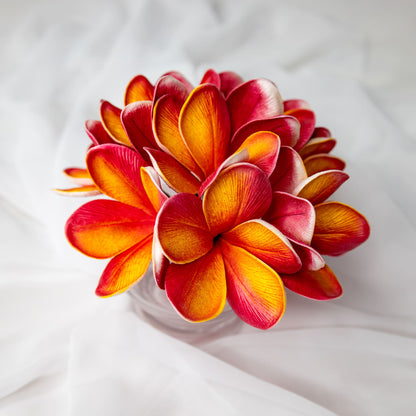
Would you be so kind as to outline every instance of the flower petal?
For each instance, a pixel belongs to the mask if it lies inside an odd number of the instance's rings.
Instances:
[[[159,211],[161,207],[168,198],[163,191],[161,187],[160,179],[155,170],[152,167],[148,166],[146,167],[142,167],[140,171],[142,184],[146,194],[156,213]]]
[[[200,84],[205,84],[207,83],[215,85],[216,87],[220,89],[221,83],[220,77],[218,73],[212,69],[208,69],[203,76],[201,80]]]
[[[159,78],[159,79],[155,86],[155,89],[153,101],[154,105],[158,99],[167,94],[175,98],[175,101],[181,105],[184,103],[189,94],[188,91],[183,83],[174,77],[170,75],[166,75]]]
[[[147,101],[152,101],[153,97],[154,87],[144,75],[138,75],[132,79],[127,86],[125,93],[124,102],[125,106],[134,102]]]
[[[300,133],[299,138],[295,146],[294,145],[295,150],[301,149],[308,141],[311,137],[313,133],[315,126],[315,116],[314,112],[308,109],[303,108],[299,109],[295,109],[285,112],[286,115],[290,115],[296,118],[300,123]]]
[[[257,167],[247,163],[241,163],[230,166],[220,173],[216,179],[207,189],[203,201],[203,209],[209,228],[214,236],[233,228],[240,223],[253,219],[260,218],[267,210],[271,202],[272,194],[270,184],[268,179],[264,172]]]
[[[316,173],[328,170],[341,170],[345,169],[346,163],[340,158],[325,154],[318,154],[307,157],[304,161],[304,164],[309,177]]]
[[[271,184],[274,191],[280,191],[292,193],[301,182],[307,179],[307,173],[302,160],[298,153],[290,147],[286,146],[281,146],[278,158],[276,163],[276,167],[270,177]]]
[[[188,148],[194,159],[203,172],[206,178],[213,171],[225,160],[230,139],[230,124],[229,117],[225,100],[218,88],[210,84],[204,84],[194,89],[185,103],[182,108],[179,119],[180,130],[183,138]]]
[[[163,290],[165,289],[165,280],[166,272],[170,262],[164,254],[158,238],[154,235],[153,239],[152,254],[152,264],[153,274],[156,282],[159,288]]]
[[[157,141],[160,148],[171,155],[180,163],[189,170],[201,178],[203,177],[203,173],[193,158],[180,133],[179,128],[179,115],[181,110],[181,106],[173,96],[169,95],[165,95],[156,102],[153,112],[153,126]]]
[[[293,247],[301,260],[303,269],[316,271],[320,269],[325,266],[325,261],[319,253],[314,249],[308,245],[300,242],[289,239]]]
[[[106,131],[101,121],[97,120],[87,120],[85,123],[85,128],[86,132],[94,145],[98,145],[108,143],[114,143],[114,141],[110,135]]]
[[[67,168],[63,171],[66,176],[74,183],[81,185],[94,185],[94,184],[90,175],[87,169],[82,168],[78,168],[72,167],[74,168]]]
[[[101,193],[95,185],[85,185],[83,186],[66,189],[53,189],[53,191],[59,194],[66,196],[77,196],[84,197],[100,195]]]
[[[153,233],[154,219],[149,215],[138,209],[116,201],[99,199],[88,202],[82,206],[72,214],[66,223],[65,230],[67,238],[71,245],[84,254],[91,257],[98,258],[106,258],[111,257],[120,253],[146,238]]]
[[[243,83],[245,81],[239,75],[234,72],[230,71],[227,71],[219,73],[221,84],[221,91],[224,95],[226,98],[232,90]]]
[[[227,98],[227,104],[229,109],[231,121],[231,127],[233,132],[237,131],[240,127],[249,122],[254,120],[271,118],[283,114],[283,102],[280,93],[275,84],[268,80],[264,79],[256,79],[245,82],[233,90]]]
[[[152,236],[149,237],[115,257],[111,260],[105,269],[101,277],[98,285],[96,289],[96,295],[103,297],[109,297],[123,292],[127,290],[144,276],[150,264],[152,253]]]
[[[331,269],[326,264],[324,267],[316,271],[314,271],[303,269],[295,274],[291,275],[282,275],[281,277],[286,287],[295,292],[306,297],[318,300],[324,300],[333,299],[342,296],[342,288],[335,275]]]
[[[191,263],[183,265],[174,264],[170,264],[167,269],[165,283],[167,296],[179,314],[187,320],[193,322],[203,322],[214,318],[220,314],[225,306],[226,298],[226,283],[224,267],[221,253],[215,246],[211,251],[201,258]]]
[[[370,232],[370,227],[365,217],[350,206],[336,202],[327,202],[315,206],[316,216],[316,222],[314,235],[312,241],[312,246],[322,254],[337,256],[353,249],[368,239]]]
[[[315,127],[314,131],[312,135],[312,138],[323,137],[332,137],[330,130],[324,127]]]
[[[175,78],[184,84],[189,94],[193,89],[193,87],[192,85],[180,72],[176,71],[170,71],[166,73],[163,76],[169,75]]]
[[[144,190],[140,174],[140,168],[146,164],[143,158],[136,152],[126,147],[113,144],[105,144],[91,149],[87,154],[86,160],[88,169],[97,187],[105,194],[121,202],[134,206],[154,215],[155,211],[148,198]]]
[[[234,246],[240,247],[247,251],[270,266],[278,273],[296,273],[301,267],[301,262],[298,256],[285,236],[276,228],[264,221],[260,220],[251,220],[236,226],[236,227],[225,233],[223,233],[221,237]]]
[[[293,147],[298,139],[300,130],[300,123],[296,118],[289,116],[284,115],[262,120],[254,120],[244,125],[239,129],[237,130],[232,139],[231,148],[233,150],[237,149],[250,135],[258,131],[267,131],[272,132],[278,135],[282,145]]]
[[[123,127],[121,120],[121,109],[102,99],[100,109],[101,120],[105,129],[112,139],[119,143],[131,146],[130,141]]]
[[[293,240],[305,243],[310,244],[313,234],[315,223],[315,212],[311,203],[305,199],[297,197],[287,193],[281,192],[273,192],[272,201],[270,208],[264,216],[265,220],[270,223],[278,229],[285,235]]]
[[[333,138],[322,137],[324,138],[313,138],[308,141],[303,147],[303,148],[299,150],[299,153],[303,159],[307,158],[307,157],[315,154],[328,153],[334,148],[336,144],[336,140]]]
[[[245,322],[255,327],[262,329],[267,329],[277,323],[284,313],[285,307],[285,294],[283,284],[278,275],[274,270],[245,250],[227,243],[224,239],[220,238],[219,242],[224,261],[227,284],[227,300],[234,312]]]
[[[121,115],[122,124],[128,136],[130,142],[133,146],[149,164],[150,161],[148,154],[143,149],[146,147],[156,148],[157,144],[153,134],[152,123],[152,101],[138,101],[140,102],[135,102],[128,105],[122,110]]]
[[[314,206],[324,201],[336,191],[349,177],[346,173],[336,170],[329,170],[327,171],[319,172],[309,177],[301,183],[298,186],[294,191],[294,194],[302,198],[308,199]]]
[[[288,100],[285,100],[283,104],[284,104],[284,112],[287,112],[291,110],[300,109],[309,109],[311,108],[309,104],[309,103],[304,100],[300,99],[292,99]]]
[[[173,196],[167,200],[159,212],[156,222],[156,235],[164,253],[169,260],[176,263],[189,263],[201,257],[210,251],[213,246],[213,237],[208,228],[202,209],[202,203],[200,199],[192,194],[182,193]]]
[[[178,192],[185,192],[193,194],[197,194],[201,184],[199,180],[188,170],[167,153],[147,148],[146,150],[150,157],[153,167],[167,184],[173,189]]]

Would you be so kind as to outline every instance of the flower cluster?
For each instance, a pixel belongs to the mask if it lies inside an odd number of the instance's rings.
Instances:
[[[234,72],[219,73],[209,69],[195,89],[180,73],[171,72],[164,75],[153,85],[141,74],[128,83],[122,109],[102,100],[100,108],[101,121],[86,121],[86,130],[93,143],[86,155],[86,169],[70,168],[63,171],[80,186],[58,192],[71,195],[96,195],[101,193],[111,198],[91,200],[74,212],[66,223],[66,236],[71,245],[86,255],[96,258],[112,258],[104,270],[96,290],[97,295],[105,297],[125,291],[142,278],[152,261],[155,283],[161,288],[180,315],[192,322],[207,321],[219,315],[227,302],[242,321],[264,330],[277,323],[285,311],[285,288],[314,299],[323,300],[340,296],[343,289],[321,255],[341,255],[362,243],[369,237],[369,226],[363,215],[344,203],[326,200],[348,179],[343,161],[329,154],[336,142],[328,129],[315,126],[315,115],[304,100],[283,101],[275,84],[266,79],[256,79],[245,82]]]

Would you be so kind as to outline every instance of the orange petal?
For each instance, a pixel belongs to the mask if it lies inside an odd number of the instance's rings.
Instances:
[[[160,148],[171,155],[185,167],[192,172],[194,172],[198,177],[203,178],[203,173],[195,161],[185,143],[179,130],[179,115],[181,110],[181,106],[172,95],[165,95],[156,102],[153,112],[153,126],[157,141]]]
[[[159,177],[156,172],[153,168],[148,166],[149,167],[142,167],[140,171],[143,187],[148,198],[155,211],[158,212],[163,204],[167,199],[167,197],[163,191],[161,187],[160,181]]]
[[[314,235],[312,241],[312,246],[322,254],[325,254],[337,256],[353,249],[364,242],[369,237],[370,229],[368,222],[364,216],[350,206],[336,202],[327,202],[315,206],[316,216],[316,222]]]
[[[227,243],[223,238],[218,239],[223,256],[227,283],[227,296],[228,302],[236,314],[245,322],[255,327],[262,329],[267,329],[277,323],[284,313],[285,307],[285,294],[283,285],[277,273],[271,268],[254,256],[245,250]]]
[[[79,168],[66,168],[63,172],[71,181],[77,184],[82,185],[92,185],[94,184],[90,175],[87,169]]]
[[[211,251],[201,258],[191,263],[185,265],[171,264],[167,268],[165,283],[167,296],[177,311],[187,320],[193,322],[203,322],[214,318],[220,314],[224,307],[226,299],[226,281],[223,261],[220,251],[214,247]]]
[[[240,223],[253,219],[261,218],[268,208],[271,202],[272,195],[270,183],[265,173],[256,166],[246,163],[240,163],[227,168],[219,174],[215,180],[208,188],[205,193],[203,201],[203,210],[209,227],[213,235],[217,235],[233,228]]]
[[[260,220],[252,220],[241,224],[226,233],[222,234],[222,238],[234,246],[240,247],[247,251],[270,266],[278,273],[296,273],[301,267],[301,263],[299,258],[286,237],[276,228],[264,221]]]
[[[76,188],[62,189],[53,189],[53,191],[59,194],[66,196],[77,196],[84,197],[100,195],[101,193],[95,185],[84,185],[86,186],[74,187]]]
[[[309,177],[305,180],[294,190],[294,194],[299,197],[307,199],[314,205],[323,202],[337,190],[349,177],[346,173],[336,170],[329,170],[327,171],[319,172]]]
[[[121,293],[127,290],[144,276],[150,264],[152,253],[152,236],[151,236],[115,257],[111,260],[105,269],[101,277],[98,285],[96,289],[96,295],[103,297],[107,297]]]
[[[126,147],[113,144],[105,144],[91,149],[87,154],[86,160],[88,169],[97,187],[105,194],[112,198],[141,209],[150,214],[155,215],[154,209],[145,192],[141,181],[140,168],[146,164],[143,158],[136,152]]]
[[[335,275],[331,269],[326,265],[317,271],[313,271],[304,269],[292,275],[280,275],[286,287],[295,292],[306,297],[318,300],[324,300],[333,299],[342,296],[342,288]]]
[[[178,263],[189,263],[201,257],[210,251],[213,245],[213,237],[209,230],[204,217],[202,209],[202,203],[200,199],[192,194],[182,193],[173,196],[167,200],[159,212],[157,219],[155,228],[157,237],[166,257],[173,262]]]
[[[336,140],[334,138],[322,137],[320,138],[313,138],[309,140],[309,142],[304,145],[299,151],[299,153],[303,159],[307,158],[309,156],[316,154],[324,153],[328,153],[334,148],[336,144]]]
[[[342,159],[330,155],[324,154],[318,154],[307,157],[304,161],[304,164],[309,177],[313,175],[313,174],[327,170],[344,170],[346,165]]]
[[[153,100],[153,95],[154,87],[144,75],[138,75],[132,79],[127,86],[125,93],[124,101],[124,105],[126,106],[131,103],[141,101]]]
[[[146,149],[147,153],[149,154],[154,168],[166,183],[173,189],[178,192],[184,192],[193,194],[197,194],[201,183],[191,172],[184,167],[174,158],[167,153],[151,149]]]
[[[96,145],[108,143],[114,143],[114,141],[110,135],[106,131],[101,121],[97,120],[87,120],[85,123],[85,129],[92,142]]]
[[[127,146],[131,146],[130,141],[123,127],[121,120],[121,109],[104,100],[101,101],[100,111],[101,119],[104,127],[107,132],[116,142],[127,145]]]
[[[216,169],[225,159],[227,154],[230,138],[230,122],[227,107],[224,98],[218,88],[210,84],[203,84],[193,90],[182,108],[179,119],[180,130],[183,138],[188,148],[194,159],[201,169],[206,177]]]
[[[154,219],[142,211],[128,205],[116,201],[99,199],[88,202],[82,206],[71,215],[66,224],[65,228],[66,236],[71,245],[84,254],[96,258],[106,258],[111,257],[120,253],[146,238],[153,233]]]

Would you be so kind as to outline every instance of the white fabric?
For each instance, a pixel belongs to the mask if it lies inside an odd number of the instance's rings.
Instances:
[[[414,98],[416,91],[414,44],[416,37],[416,4],[411,0],[323,0],[263,1],[221,0],[179,1],[147,0],[98,1],[8,0],[0,2],[0,234],[0,414],[9,416],[32,415],[253,415],[413,415],[416,408],[416,277],[414,269],[416,200],[414,182],[416,176]],[[83,130],[84,119],[98,117],[98,102],[101,97],[121,106],[124,87],[133,76],[141,72],[153,81],[162,73],[176,68],[196,84],[207,68],[236,71],[247,79],[265,77],[276,82],[285,98],[303,98],[310,102],[318,117],[318,124],[329,127],[339,142],[333,153],[345,159],[351,179],[337,192],[338,199],[359,209],[368,217],[373,231],[367,244],[342,257],[327,259],[344,286],[344,296],[335,302],[316,302],[288,293],[288,307],[282,322],[266,333],[243,325],[238,333],[194,346],[172,338],[142,321],[132,311],[127,295],[101,301],[92,293],[105,263],[86,258],[68,246],[62,230],[67,216],[85,201],[57,196],[49,189],[68,185],[60,172],[65,166],[82,166],[89,140]]]

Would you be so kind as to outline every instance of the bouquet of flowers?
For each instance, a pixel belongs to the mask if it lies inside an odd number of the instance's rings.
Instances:
[[[196,88],[179,72],[169,72],[160,77],[154,85],[143,75],[135,76],[127,86],[122,110],[107,101],[101,101],[100,112],[101,120],[88,120],[84,126],[92,142],[86,156],[86,168],[68,168],[63,172],[80,186],[57,191],[66,195],[105,195],[84,204],[71,215],[64,228],[70,244],[85,255],[98,259],[111,258],[100,278],[96,292],[97,296],[106,297],[124,292],[141,280],[151,263],[155,282],[181,316],[191,322],[207,321],[220,315],[227,301],[235,313],[245,322],[257,328],[266,329],[277,323],[285,311],[285,288],[307,297],[319,300],[336,298],[342,294],[341,285],[321,255],[339,256],[363,243],[369,236],[369,225],[364,216],[348,205],[327,199],[347,180],[344,160],[329,154],[337,142],[326,127],[315,127],[315,115],[306,101],[297,99],[283,101],[276,85],[267,79],[256,79],[245,82],[234,72],[217,73],[210,68]]]

